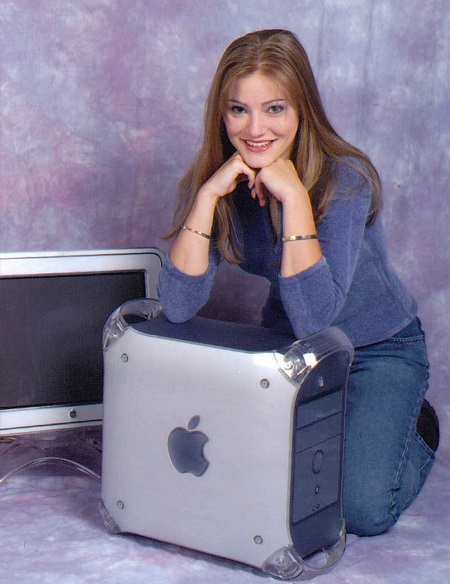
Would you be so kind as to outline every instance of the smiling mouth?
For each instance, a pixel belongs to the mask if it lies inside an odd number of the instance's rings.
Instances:
[[[272,140],[260,141],[243,140],[243,141],[247,148],[253,151],[263,151],[267,150],[272,143],[273,142]]]

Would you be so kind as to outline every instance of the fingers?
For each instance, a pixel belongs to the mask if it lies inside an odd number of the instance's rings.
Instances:
[[[258,173],[256,177],[253,193],[254,198],[258,197],[261,206],[266,205],[271,195],[281,202],[290,197],[297,196],[298,191],[304,188],[294,166],[290,160],[278,159],[268,166],[262,168]]]
[[[259,203],[261,207],[266,206],[270,198],[270,194],[262,181],[259,172],[255,179],[253,188],[251,190],[251,195],[253,199],[258,198]]]
[[[222,197],[233,192],[240,182],[247,181],[250,189],[254,188],[254,183],[256,174],[254,170],[247,166],[238,153],[236,153],[221,166],[216,172],[207,182],[208,186],[218,197]]]
[[[236,187],[238,183],[247,181],[249,189],[253,188],[255,183],[256,171],[249,167],[243,160],[240,154],[236,152],[229,160],[226,164],[230,164],[230,165],[236,173],[235,184]]]
[[[253,169],[246,164],[240,154],[236,152],[217,170],[203,186],[202,190],[210,195],[215,199],[223,197],[233,192],[239,183],[247,182],[253,199],[257,199],[261,207],[267,205],[272,195],[282,202],[284,198],[298,188],[300,183],[298,175],[291,161],[279,159],[268,166],[257,170]]]

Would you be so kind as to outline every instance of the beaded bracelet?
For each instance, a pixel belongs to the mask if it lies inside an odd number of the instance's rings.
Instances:
[[[181,230],[187,230],[198,235],[203,237],[209,240],[211,239],[211,236],[205,233],[191,228],[184,224],[181,226]]]
[[[282,237],[282,242],[299,241],[308,240],[312,240],[316,239],[317,241],[318,237],[317,234],[313,234],[309,235],[291,235],[284,237]]]

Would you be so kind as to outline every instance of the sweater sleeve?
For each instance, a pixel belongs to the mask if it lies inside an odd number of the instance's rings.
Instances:
[[[171,261],[169,257],[166,258],[159,275],[158,284],[158,293],[162,308],[165,315],[169,321],[178,323],[186,321],[190,319],[207,303],[213,283],[219,260],[218,255],[214,252],[210,252],[209,259],[209,264],[205,273],[197,276],[191,276],[179,270]]]
[[[301,272],[288,277],[279,277],[280,293],[282,304],[297,338],[302,338],[331,326],[343,307],[350,289],[364,239],[367,217],[371,203],[371,193],[368,183],[362,181],[360,175],[348,167],[342,165],[339,176],[338,187],[325,217],[317,226],[317,230],[323,256],[316,264]]]

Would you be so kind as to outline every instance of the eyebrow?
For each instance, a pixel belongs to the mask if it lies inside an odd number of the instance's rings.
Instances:
[[[288,100],[284,98],[280,98],[278,99],[270,100],[270,101],[262,103],[261,105],[263,106],[267,106],[273,104],[282,102],[286,103],[287,101]],[[228,99],[228,103],[229,102],[248,107],[246,106],[248,105],[235,99]]]

